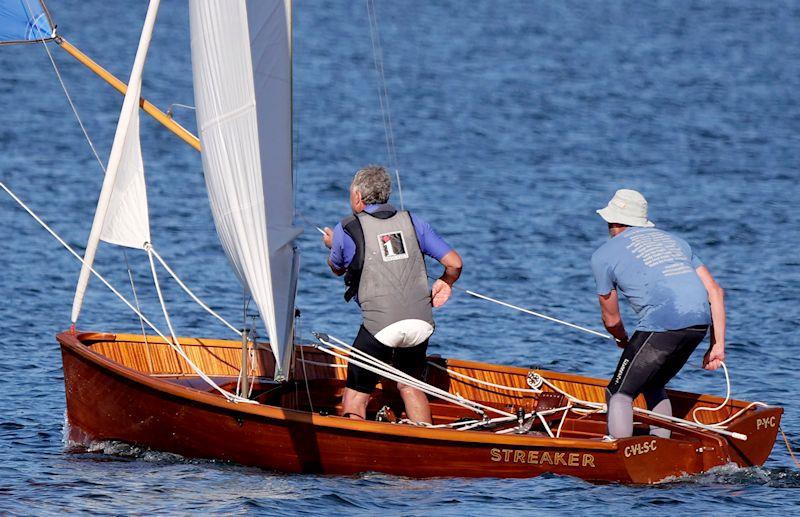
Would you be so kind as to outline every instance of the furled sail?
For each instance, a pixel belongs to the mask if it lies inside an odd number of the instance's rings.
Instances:
[[[98,244],[101,239],[114,244],[143,249],[150,240],[149,223],[143,164],[140,145],[139,124],[139,104],[142,74],[156,18],[160,0],[150,0],[127,90],[123,103],[99,199],[85,253],[84,260],[74,298],[71,318],[73,323],[77,322]]]
[[[222,245],[239,279],[255,300],[268,331],[277,366],[275,376],[279,380],[287,375],[292,355],[294,305],[299,261],[294,241],[301,231],[293,226],[294,217],[292,163],[291,12],[290,0],[190,0],[191,43],[195,98],[204,172],[213,216]]]
[[[0,0],[0,44],[26,43],[53,39],[55,35],[55,27],[43,2],[39,0]]]

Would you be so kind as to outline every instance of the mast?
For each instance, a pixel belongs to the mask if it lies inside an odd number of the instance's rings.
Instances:
[[[97,249],[104,227],[110,201],[113,193],[118,171],[126,150],[126,140],[132,121],[138,126],[138,121],[132,120],[137,113],[140,94],[142,73],[156,18],[160,0],[150,0],[129,82],[129,87],[124,99],[98,203],[88,241],[72,307],[71,318],[73,325],[77,322]]]

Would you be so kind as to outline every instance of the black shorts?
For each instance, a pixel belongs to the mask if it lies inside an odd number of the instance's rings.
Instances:
[[[662,389],[680,370],[688,360],[692,353],[703,340],[708,329],[707,324],[683,329],[661,332],[635,332],[623,352],[613,376],[607,388],[610,394],[621,393],[634,398],[643,392]]]
[[[355,348],[381,361],[391,365],[416,379],[423,380],[427,364],[427,352],[428,340],[416,346],[404,348],[394,348],[386,346],[379,341],[361,325],[353,344]],[[379,375],[360,367],[348,364],[346,387],[362,393],[372,393],[380,379]]]

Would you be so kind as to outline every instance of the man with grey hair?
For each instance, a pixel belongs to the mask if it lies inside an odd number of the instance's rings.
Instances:
[[[685,241],[655,226],[647,217],[647,203],[643,195],[634,190],[620,189],[606,207],[596,211],[607,223],[610,239],[595,251],[591,259],[604,325],[624,350],[607,389],[609,435],[615,438],[630,437],[633,431],[632,401],[640,394],[644,395],[648,408],[657,413],[671,416],[673,411],[664,387],[680,370],[711,327],[710,347],[703,360],[703,367],[709,370],[718,369],[725,357],[725,312],[723,292],[707,268]],[[620,315],[618,292],[623,295],[637,314],[638,322],[634,333],[629,339]],[[650,434],[667,438],[671,435],[668,430],[651,426]]]
[[[358,349],[397,368],[415,378],[422,379],[426,368],[428,339],[434,330],[432,307],[441,307],[450,296],[453,283],[459,278],[462,267],[461,257],[424,220],[405,211],[398,210],[388,203],[391,190],[391,178],[383,166],[369,165],[356,172],[350,187],[350,203],[353,213],[340,222],[333,230],[326,227],[323,242],[331,251],[327,262],[335,276],[345,275],[345,301],[356,300],[362,310],[363,322],[353,345]],[[379,375],[351,364],[348,368],[347,383],[343,396],[343,416],[365,420],[368,401],[379,380]],[[427,396],[421,391],[405,384],[397,383],[409,420],[432,423]],[[446,269],[429,289],[424,254],[439,261]]]

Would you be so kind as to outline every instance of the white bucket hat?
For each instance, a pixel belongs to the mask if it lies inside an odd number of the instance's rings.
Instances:
[[[646,200],[642,194],[635,190],[623,189],[619,189],[615,194],[606,207],[596,211],[607,223],[614,223],[637,227],[653,227],[656,225],[647,219],[648,205]]]

